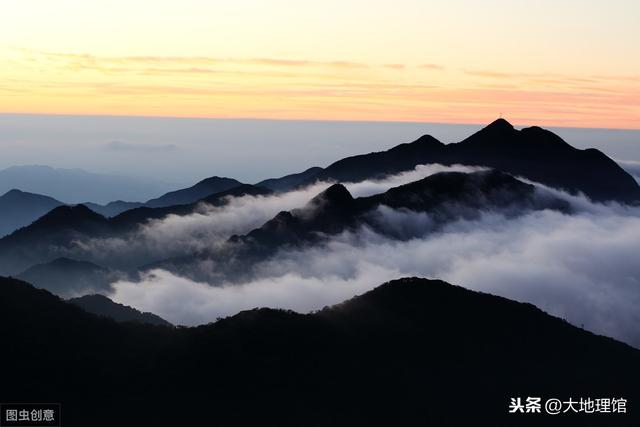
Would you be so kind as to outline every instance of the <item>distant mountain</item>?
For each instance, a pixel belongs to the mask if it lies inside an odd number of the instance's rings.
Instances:
[[[92,293],[110,291],[109,285],[119,277],[116,273],[108,269],[86,261],[79,261],[62,257],[49,262],[35,265],[20,273],[16,277],[30,283],[39,288],[45,289],[64,298],[75,297]]]
[[[55,208],[28,226],[20,229],[0,239],[0,273],[15,275],[35,264],[46,262],[61,255],[54,255],[58,249],[68,247],[78,239],[84,236],[102,236],[107,234],[110,229],[109,220],[82,205],[68,206],[64,205]]]
[[[156,325],[172,326],[172,324],[152,313],[142,312],[131,307],[113,302],[112,300],[102,295],[95,294],[93,295],[86,295],[81,297],[69,299],[68,302],[81,308],[85,311],[96,315],[110,318],[119,322],[135,322]]]
[[[144,205],[148,207],[165,207],[175,205],[187,204],[192,203],[213,194],[228,190],[234,187],[241,185],[242,183],[234,179],[214,176],[203,180],[188,188],[170,192],[158,198],[149,200]]]
[[[338,161],[307,178],[306,182],[293,185],[309,184],[317,180],[335,180],[341,182],[357,182],[365,179],[376,178],[412,169],[419,164],[438,163],[446,165],[459,164],[491,167],[508,173],[573,193],[581,192],[596,201],[617,201],[627,203],[640,202],[640,185],[623,169],[615,162],[597,149],[579,150],[569,145],[552,132],[536,127],[517,130],[504,119],[499,119],[459,143],[445,144],[426,134],[414,142],[400,145],[386,151],[349,157]]]
[[[324,168],[319,167],[312,167],[300,173],[287,175],[280,178],[267,179],[256,184],[258,186],[268,188],[274,191],[286,191],[299,186],[302,184],[306,183],[315,178]]]
[[[80,169],[58,169],[47,166],[14,166],[0,171],[0,193],[15,189],[40,194],[45,194],[66,203],[79,203],[87,201],[98,203],[106,203],[113,200],[144,200],[166,192],[173,185],[156,181],[120,176],[90,173]]]
[[[0,197],[0,237],[10,233],[17,229],[28,225],[52,209],[63,204],[63,203],[51,197],[25,192],[14,189],[9,191]]]
[[[261,187],[245,184],[241,184],[230,189],[209,195],[192,203],[175,205],[171,206],[154,208],[144,206],[124,211],[111,219],[112,224],[119,230],[123,231],[130,230],[136,226],[152,219],[158,219],[163,218],[171,214],[178,215],[186,215],[194,212],[194,211],[200,203],[205,203],[214,206],[220,206],[225,204],[230,197],[240,197],[249,195],[254,196],[262,196],[272,194],[271,190]]]
[[[216,264],[216,273],[226,281],[249,280],[253,265],[268,258],[282,248],[321,244],[331,236],[346,231],[355,231],[364,226],[380,234],[399,240],[421,237],[438,230],[445,224],[462,219],[472,220],[487,212],[501,213],[509,217],[522,215],[533,210],[552,209],[569,213],[571,208],[565,200],[538,193],[533,185],[524,183],[509,175],[496,170],[490,170],[472,173],[444,172],[435,174],[418,181],[390,189],[384,193],[355,199],[342,184],[335,184],[316,196],[302,208],[281,212],[262,226],[242,236],[231,236],[228,245],[216,248],[211,251],[191,254],[142,266],[141,269],[162,268],[196,280],[206,280],[206,277],[198,276],[199,270],[193,266],[205,260],[213,260]],[[429,215],[429,221],[415,227],[397,224],[379,211],[380,206],[397,210]]]
[[[3,340],[3,363],[12,368],[4,370],[0,402],[53,397],[62,402],[66,426],[86,426],[141,425],[208,425],[214,416],[216,426],[298,426],[302,424],[318,426],[510,425],[527,426],[640,425],[640,412],[633,410],[640,397],[640,350],[575,327],[532,306],[431,280],[408,278],[390,282],[349,301],[308,315],[265,308],[246,311],[209,325],[192,328],[173,328],[135,323],[120,323],[92,315],[45,292],[13,279],[0,279],[0,334]],[[530,396],[545,399],[626,398],[627,414],[589,414],[568,412],[554,416],[540,414],[508,413],[511,398],[524,400]],[[192,408],[213,408],[215,412]]]
[[[170,214],[185,215],[193,212],[201,202],[217,206],[225,204],[230,198],[248,195],[262,195],[271,194],[269,189],[243,184],[216,194],[212,194],[195,203],[158,208],[141,207],[126,211],[112,218],[106,218],[83,205],[61,206],[55,208],[30,225],[0,239],[0,274],[16,275],[35,264],[45,263],[60,256],[80,242],[89,238],[111,237],[118,236],[136,229],[139,226],[149,220],[162,218]]]
[[[117,215],[128,210],[133,209],[144,206],[144,203],[140,202],[127,202],[119,200],[117,201],[109,202],[108,204],[104,205],[88,202],[82,203],[87,207],[95,212],[100,214],[106,217],[112,217]]]
[[[173,208],[178,206],[191,205],[211,196],[229,191],[238,188],[238,192],[251,186],[229,178],[212,177],[201,181],[189,188],[173,191],[146,202],[132,202],[116,201],[103,205],[91,203],[84,204],[95,212],[107,217],[114,217],[129,210],[140,208],[153,208],[157,209],[166,208]]]

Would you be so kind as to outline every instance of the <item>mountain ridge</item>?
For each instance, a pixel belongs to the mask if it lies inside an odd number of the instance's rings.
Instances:
[[[507,120],[498,119],[458,143],[445,144],[429,135],[424,135],[412,142],[401,144],[384,151],[352,156],[337,161],[309,177],[304,182],[298,182],[297,186],[309,185],[317,181],[355,182],[367,179],[376,179],[415,168],[417,165],[434,163],[446,165],[460,164],[470,166],[481,166],[493,168],[575,194],[581,192],[596,202],[615,201],[625,203],[640,203],[640,186],[629,173],[599,150],[593,148],[582,150],[573,147],[552,132],[536,126],[516,130]]]
[[[190,411],[186,408],[214,406],[217,425],[296,425],[311,413],[317,426],[390,425],[473,425],[479,418],[491,425],[623,425],[636,425],[640,415],[630,407],[640,396],[640,351],[615,340],[590,333],[529,305],[469,290],[436,280],[405,278],[386,283],[342,303],[308,314],[265,308],[244,311],[205,326],[179,328],[118,322],[92,315],[48,293],[14,279],[0,278],[0,332],[12,350],[4,354],[5,362],[13,368],[4,372],[0,401],[55,395],[65,404],[65,425],[115,425],[125,419],[135,425],[201,425],[211,420],[208,411]],[[541,394],[541,390],[552,391],[539,397],[624,396],[630,403],[628,414],[567,414],[554,418],[543,413],[530,416],[508,413],[509,397]],[[122,384],[127,384],[127,397],[123,399]]]
[[[17,229],[28,225],[52,209],[59,206],[63,205],[63,202],[48,196],[23,191],[16,189],[11,189],[0,197],[0,237],[10,234]]]
[[[173,326],[171,323],[152,313],[146,312],[142,312],[132,307],[117,303],[103,295],[97,294],[93,294],[80,297],[72,298],[67,300],[68,303],[75,305],[90,313],[100,316],[110,318],[119,322],[136,322],[154,325]]]

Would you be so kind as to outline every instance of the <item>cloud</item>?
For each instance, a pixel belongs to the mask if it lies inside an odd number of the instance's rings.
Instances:
[[[124,281],[113,284],[115,290],[111,297],[115,300],[139,307],[152,307],[166,319],[175,324],[195,325],[215,321],[217,317],[223,317],[233,315],[243,310],[256,307],[292,307],[305,312],[341,301],[371,288],[368,278],[363,275],[352,280],[335,277],[335,281],[330,281],[325,277],[302,277],[297,274],[286,274],[276,277],[266,277],[241,286],[231,285],[217,287],[183,278],[163,270],[156,269],[148,272],[140,283],[134,284]]]
[[[449,78],[425,86],[423,75],[415,70],[445,70],[441,65],[428,63],[415,65],[402,82],[391,81],[385,63],[366,63],[343,60],[324,60],[296,57],[273,57],[157,56],[152,55],[114,56],[41,51],[18,48],[13,73],[0,88],[0,93],[15,112],[33,112],[33,105],[38,105],[38,113],[113,114],[196,117],[245,117],[273,119],[379,120],[478,123],[504,112],[516,123],[533,122],[553,126],[624,128],[637,128],[637,118],[634,114],[638,99],[637,76],[623,75],[572,75],[547,73],[506,72],[502,70],[446,69]],[[57,75],[55,82],[39,77],[38,70],[43,67]],[[157,102],[166,98],[172,102]]]
[[[102,70],[114,67],[123,71],[151,64],[170,65],[216,65],[220,66],[231,65],[255,65],[285,67],[321,67],[355,69],[370,68],[367,63],[342,60],[332,60],[324,61],[301,58],[284,58],[262,57],[247,58],[203,56],[163,56],[145,55],[123,56],[102,56],[83,53],[73,53],[42,51],[27,49],[16,49],[28,55],[45,57],[52,61],[65,61],[69,66],[79,69],[93,69]]]
[[[192,214],[182,216],[172,215],[143,224],[134,232],[123,236],[85,240],[78,240],[73,248],[58,255],[81,259],[89,258],[100,265],[108,265],[124,269],[130,269],[162,259],[201,252],[220,247],[233,234],[244,234],[262,225],[281,211],[302,207],[313,197],[331,185],[329,182],[320,182],[302,189],[268,196],[246,196],[230,198],[225,206],[212,206],[202,202]],[[412,182],[442,171],[458,171],[467,172],[484,169],[477,167],[468,167],[459,165],[447,166],[432,164],[418,166],[412,170],[382,179],[345,184],[354,197],[368,196],[386,191],[393,187]]]
[[[241,284],[221,280],[216,286],[195,282],[162,270],[153,270],[139,282],[121,281],[113,284],[112,299],[141,309],[157,313],[173,322],[191,324],[205,323],[241,310],[261,306],[287,308],[305,312],[338,302],[374,287],[388,280],[404,276],[419,276],[443,279],[462,286],[536,304],[547,312],[567,319],[578,326],[640,346],[640,265],[636,262],[640,249],[640,209],[613,204],[609,205],[595,204],[580,196],[563,195],[578,213],[569,215],[554,211],[534,211],[518,217],[509,217],[496,213],[485,213],[474,220],[459,220],[433,232],[429,214],[380,208],[377,213],[388,225],[418,237],[403,241],[389,239],[366,228],[337,236],[324,245],[296,250],[288,249],[279,252],[267,260],[246,268],[251,272]],[[561,192],[540,187],[541,198],[551,191],[558,196]],[[215,264],[200,264],[198,268],[215,268]]]
[[[345,185],[351,194],[355,197],[364,197],[384,192],[391,188],[419,180],[431,175],[442,172],[466,172],[466,173],[484,170],[488,169],[484,167],[475,167],[460,165],[455,165],[447,166],[439,164],[428,164],[426,165],[418,165],[412,170],[404,172],[377,180],[367,180],[355,183],[346,183]]]

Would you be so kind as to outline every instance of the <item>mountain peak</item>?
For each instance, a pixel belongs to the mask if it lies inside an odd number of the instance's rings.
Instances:
[[[413,142],[416,143],[433,144],[442,145],[442,143],[434,137],[432,135],[426,134],[421,136],[416,140]]]
[[[337,206],[352,202],[353,198],[351,194],[344,185],[337,183],[339,184],[334,184],[313,198],[309,203],[309,205],[314,207]]]
[[[235,179],[217,176],[213,176],[202,180],[190,187],[169,192],[157,198],[149,200],[144,204],[148,207],[158,208],[192,203],[216,193],[228,190],[243,184]]]
[[[495,120],[488,125],[468,137],[459,144],[463,145],[472,144],[476,146],[479,145],[487,147],[496,147],[501,146],[506,142],[511,142],[518,134],[514,127],[507,120],[500,118]]]
[[[194,186],[201,185],[207,185],[225,183],[233,183],[234,185],[238,185],[242,183],[234,179],[226,177],[214,176],[203,179]]]
[[[498,118],[485,127],[483,130],[502,131],[513,131],[514,129],[513,125],[507,121],[508,120],[502,118]]]
[[[56,207],[40,218],[33,224],[36,225],[70,224],[85,221],[93,221],[102,222],[107,220],[103,216],[95,212],[80,203],[79,205],[64,205]]]
[[[27,198],[31,197],[55,200],[51,198],[50,197],[38,194],[28,192],[17,189],[15,188],[10,190],[3,194],[0,198]]]

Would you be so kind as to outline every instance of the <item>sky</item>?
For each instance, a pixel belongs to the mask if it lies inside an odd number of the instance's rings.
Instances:
[[[515,124],[599,128],[640,129],[640,3],[633,0],[534,0],[360,1],[252,0],[216,1],[179,0],[80,0],[23,0],[16,2],[0,1],[0,113],[20,113],[233,118],[394,121],[460,123],[486,123],[503,114]]]

